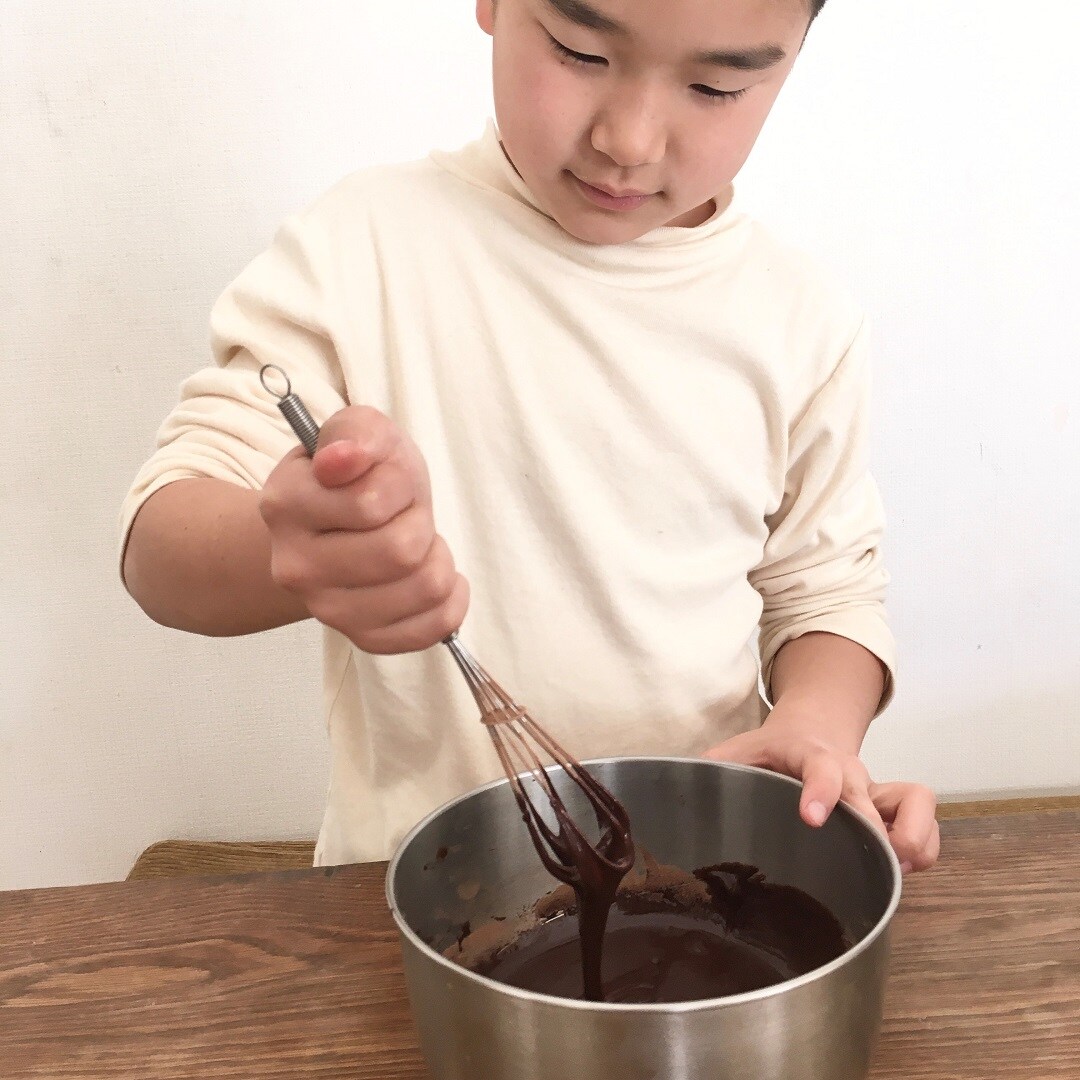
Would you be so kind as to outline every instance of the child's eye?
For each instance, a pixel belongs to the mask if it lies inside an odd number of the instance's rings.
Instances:
[[[711,101],[733,101],[737,100],[747,93],[749,88],[744,88],[733,91],[722,90],[701,84],[695,84],[690,88],[701,96]]]
[[[561,57],[575,63],[594,66],[607,64],[607,60],[602,57],[587,54],[579,53],[568,48],[549,34],[549,38],[554,49]]]

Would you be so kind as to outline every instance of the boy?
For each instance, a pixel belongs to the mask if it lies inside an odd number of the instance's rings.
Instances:
[[[732,186],[825,0],[477,0],[478,23],[493,39],[497,128],[460,152],[353,175],[293,220],[228,289],[211,315],[216,367],[189,378],[123,508],[125,584],[158,622],[204,634],[245,634],[314,616],[324,624],[324,692],[333,768],[317,864],[385,858],[412,824],[444,801],[500,774],[466,687],[438,642],[458,626],[479,658],[577,756],[699,754],[768,766],[803,780],[802,818],[820,826],[841,796],[888,832],[905,870],[932,865],[939,846],[932,793],[915,784],[872,784],[857,755],[869,723],[892,694],[893,643],[882,612],[881,508],[864,460],[867,379],[865,329],[848,297],[732,206]],[[307,460],[257,378],[263,363],[280,364],[323,428],[317,455]],[[767,715],[758,692],[759,674],[774,706]]]

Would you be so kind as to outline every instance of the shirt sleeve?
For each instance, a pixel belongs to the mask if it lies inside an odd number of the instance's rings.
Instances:
[[[785,487],[780,507],[767,520],[769,534],[762,561],[749,576],[763,600],[760,637],[763,685],[769,691],[775,657],[784,644],[808,632],[828,632],[857,642],[883,661],[888,673],[878,714],[893,697],[896,666],[896,646],[885,616],[884,599],[888,578],[880,547],[884,526],[884,512],[876,484],[867,470],[866,455],[869,402],[868,335],[864,324],[828,380],[810,400],[790,431]]]
[[[211,313],[211,342],[214,364],[182,382],[179,402],[158,431],[156,450],[139,471],[123,503],[120,518],[120,564],[134,518],[147,499],[169,483],[186,478],[216,478],[250,489],[260,489],[271,471],[298,440],[277,408],[277,399],[264,388],[259,377],[263,364],[280,366],[319,424],[345,405],[345,388],[332,331],[336,316],[328,283],[330,279],[321,231],[297,215],[282,226],[270,248],[255,259],[225,291]]]

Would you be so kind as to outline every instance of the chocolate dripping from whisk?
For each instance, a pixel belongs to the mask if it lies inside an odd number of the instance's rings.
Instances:
[[[588,1000],[603,1000],[602,973],[603,937],[618,885],[634,863],[634,851],[627,810],[541,726],[484,670],[458,640],[456,632],[444,640],[468,684],[485,723],[534,846],[545,868],[558,880],[570,885],[577,896],[583,976],[583,996]],[[594,847],[572,819],[537,753],[536,747],[553,760],[585,795],[596,818],[601,837]],[[523,778],[531,778],[543,792],[559,826],[557,832],[551,829],[522,785]]]
[[[604,1001],[602,973],[603,940],[611,908],[619,885],[634,862],[634,849],[627,810],[578,761],[570,756],[548,733],[539,728],[522,710],[510,721],[503,710],[482,718],[491,731],[498,726],[514,742],[527,772],[542,789],[558,824],[558,832],[552,832],[525,794],[518,771],[504,742],[494,738],[495,746],[536,851],[549,873],[572,888],[577,899],[584,999],[594,1001]],[[561,766],[587,796],[601,834],[595,847],[577,826],[532,748],[511,725],[518,722]]]
[[[634,863],[634,851],[626,809],[578,762],[572,758],[502,690],[458,642],[456,632],[444,640],[471,689],[490,734],[537,853],[550,874],[572,887],[578,900],[584,995],[587,1000],[603,1000],[601,969],[603,935],[618,885]],[[264,389],[278,400],[278,407],[311,457],[317,452],[319,428],[280,367],[266,363],[258,373]],[[583,790],[596,817],[601,836],[595,848],[575,824],[525,735],[533,739],[563,770]],[[518,772],[529,774],[543,789],[559,827],[557,833],[552,832],[524,792]],[[284,380],[284,391],[274,388],[267,379],[274,372]],[[519,770],[511,759],[510,746],[519,754],[524,767]]]

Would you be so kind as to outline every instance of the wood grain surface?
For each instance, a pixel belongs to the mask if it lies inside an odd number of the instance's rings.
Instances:
[[[143,1080],[218,1080],[254,1077],[371,1080],[423,1080],[425,1075],[409,1017],[397,939],[383,896],[384,863],[340,868],[227,877],[140,881],[79,888],[0,893],[0,1075],[7,1080],[101,1080],[122,1077]],[[1080,811],[1056,811],[946,821],[942,865],[909,881],[894,925],[892,972],[873,1080],[1076,1080],[1080,1069]]]
[[[890,972],[882,1033],[873,1080],[1076,1080],[1080,1075],[1080,810],[950,820],[942,823],[943,853],[937,868],[906,880],[902,903],[893,925]]]
[[[141,853],[127,876],[127,881],[173,878],[178,876],[236,874],[310,868],[314,863],[315,841],[216,842],[179,840],[166,840],[154,844]]]
[[[316,841],[200,841],[181,839],[170,839],[155,843],[141,853],[127,876],[127,880],[146,880],[191,875],[233,874],[303,868],[312,866]],[[1080,796],[1049,796],[940,803],[937,816],[942,820],[955,818],[1066,809],[1080,809]]]

